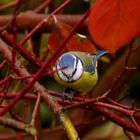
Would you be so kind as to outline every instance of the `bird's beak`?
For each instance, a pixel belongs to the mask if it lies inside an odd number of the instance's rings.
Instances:
[[[96,54],[96,58],[97,60],[105,54],[109,53],[107,52],[109,51],[103,50],[101,51],[97,51]]]

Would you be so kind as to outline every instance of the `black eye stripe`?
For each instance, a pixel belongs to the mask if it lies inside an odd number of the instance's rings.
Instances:
[[[81,61],[81,57],[80,59],[79,57],[75,55],[78,61],[79,60],[81,62],[83,69],[84,67],[84,65],[82,59]],[[77,60],[77,64],[76,67],[77,69],[78,62]]]
[[[77,70],[78,62],[78,58],[76,56],[76,60],[75,58],[76,62],[75,67],[71,77],[73,77]]]
[[[64,76],[68,79],[69,79],[69,76],[62,71],[61,71]]]

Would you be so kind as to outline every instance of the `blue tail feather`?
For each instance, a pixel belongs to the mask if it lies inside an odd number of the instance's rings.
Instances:
[[[97,60],[105,54],[109,53],[107,52],[109,51],[103,50],[101,51],[97,51],[95,55],[96,55],[96,58]]]

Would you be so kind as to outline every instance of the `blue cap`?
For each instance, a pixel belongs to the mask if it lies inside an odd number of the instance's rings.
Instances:
[[[71,54],[65,54],[64,56],[63,54],[59,61],[59,65],[60,64],[62,68],[73,68],[75,64],[75,60],[76,61],[74,56]]]

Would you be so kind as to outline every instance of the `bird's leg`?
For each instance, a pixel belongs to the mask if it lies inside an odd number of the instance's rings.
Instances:
[[[64,91],[62,93],[62,100],[66,99],[72,102],[73,97],[75,93],[75,91],[73,89],[69,88],[68,89],[64,89]]]

